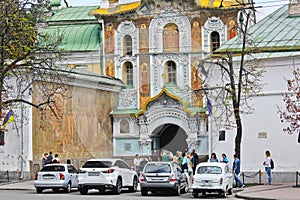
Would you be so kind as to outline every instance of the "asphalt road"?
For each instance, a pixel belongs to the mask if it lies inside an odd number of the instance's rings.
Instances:
[[[101,194],[97,192],[99,191],[94,190],[90,190],[87,195],[82,195],[76,190],[69,193],[55,193],[50,190],[45,190],[42,194],[38,194],[33,190],[2,190],[0,193],[0,199],[4,199],[11,200],[9,199],[32,200],[54,200],[52,199],[59,200],[72,200],[95,199],[99,200],[99,198],[104,199],[121,199],[123,200],[128,199],[132,200],[137,199],[142,199],[144,200],[149,199],[153,200],[158,199],[194,199],[191,193],[183,194],[179,196],[175,196],[163,194],[157,194],[153,195],[149,193],[149,196],[141,196],[141,192],[131,193],[125,191],[118,195],[114,195],[109,193]],[[209,195],[205,197],[199,197],[198,199],[225,199],[214,195]],[[235,198],[234,195],[230,195],[226,199],[236,200],[239,198]]]

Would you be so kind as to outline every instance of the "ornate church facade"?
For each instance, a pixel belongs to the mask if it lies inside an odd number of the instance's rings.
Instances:
[[[97,18],[103,30],[103,44],[100,62],[102,74],[120,79],[124,82],[125,86],[120,92],[119,97],[118,109],[111,111],[113,127],[113,156],[120,156],[133,155],[137,153],[149,155],[153,148],[164,149],[174,152],[178,149],[182,151],[186,148],[194,148],[199,155],[208,155],[208,129],[206,99],[202,86],[202,79],[206,76],[202,72],[200,66],[201,61],[226,41],[237,35],[237,26],[239,19],[241,4],[234,0],[208,0],[204,1],[194,0],[177,1],[177,0],[148,1],[128,0],[124,1],[110,0],[101,0],[99,8],[93,10],[88,14]]]

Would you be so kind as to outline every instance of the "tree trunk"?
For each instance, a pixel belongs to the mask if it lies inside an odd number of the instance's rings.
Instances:
[[[240,108],[236,108],[234,109],[238,111],[235,111],[235,118],[237,127],[236,131],[235,144],[235,152],[239,159],[240,157],[241,159],[241,149],[242,133],[242,125],[239,111],[237,110]]]

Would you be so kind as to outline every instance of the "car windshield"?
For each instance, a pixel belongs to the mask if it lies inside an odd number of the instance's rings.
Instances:
[[[152,164],[148,164],[145,169],[145,173],[171,173],[171,168],[169,164],[154,163]]]
[[[220,174],[222,173],[222,169],[220,167],[216,166],[202,166],[198,168],[197,173],[200,174]]]
[[[110,168],[112,166],[112,162],[110,161],[88,161],[81,167],[86,168]]]
[[[49,166],[46,166],[40,170],[43,172],[61,172],[65,171],[65,167],[63,166],[51,165],[47,165]]]

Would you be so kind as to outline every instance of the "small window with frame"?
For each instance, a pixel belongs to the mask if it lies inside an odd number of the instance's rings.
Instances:
[[[219,141],[225,141],[225,130],[220,130],[219,133]]]

